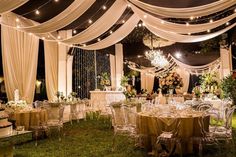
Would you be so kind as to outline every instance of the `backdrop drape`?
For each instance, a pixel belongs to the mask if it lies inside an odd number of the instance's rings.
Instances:
[[[153,90],[154,82],[154,75],[151,75],[144,73],[141,72],[141,89],[147,89],[147,90],[150,94]]]
[[[58,43],[56,42],[44,41],[44,45],[45,61],[45,74],[46,88],[48,100],[51,101],[55,99],[55,95],[58,90]]]
[[[3,69],[5,84],[8,100],[14,100],[14,90],[19,88],[20,95],[22,100],[26,100],[28,103],[32,103],[34,96],[35,91],[36,75],[37,70],[38,52],[39,39],[36,37],[27,33],[18,31],[12,28],[1,26],[2,51]],[[14,25],[15,20],[3,15],[2,18],[3,18]]]

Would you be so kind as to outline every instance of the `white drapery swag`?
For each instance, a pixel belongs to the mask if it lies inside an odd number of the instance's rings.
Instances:
[[[37,70],[38,52],[39,39],[36,37],[27,33],[18,31],[12,28],[2,26],[1,30],[2,48],[3,71],[4,73],[5,84],[8,100],[14,100],[14,90],[19,88],[20,95],[22,100],[26,100],[28,104],[33,102],[33,100],[35,91],[36,75]],[[4,15],[1,17],[15,25],[15,20],[10,18]]]
[[[221,0],[205,5],[196,7],[184,8],[173,8],[161,7],[152,5],[142,2],[139,0],[129,0],[130,2],[134,4],[140,8],[153,14],[166,17],[183,18],[187,18],[200,16],[204,16],[208,15],[221,11],[234,5],[236,2],[235,0]]]
[[[11,11],[21,6],[30,0],[0,0],[0,7],[1,5],[0,10],[0,14],[3,14]]]
[[[182,68],[179,67],[174,70],[179,74],[183,81],[183,88],[182,86],[179,90],[178,88],[177,90],[182,93],[187,92],[188,92],[189,83],[190,79],[190,73]]]
[[[56,42],[44,41],[44,45],[45,61],[45,74],[46,88],[48,100],[51,101],[55,100],[55,95],[58,90],[58,43]]]
[[[190,43],[204,41],[213,38],[222,34],[229,30],[235,26],[236,26],[236,23],[233,24],[219,31],[212,33],[211,33],[204,35],[183,35],[171,32],[169,32],[165,31],[153,26],[146,24],[146,28],[154,34],[160,37],[170,41],[184,43]]]
[[[150,94],[153,90],[154,82],[154,77],[155,76],[144,73],[141,72],[141,89],[146,89]]]
[[[56,16],[49,20],[43,23],[30,26],[26,25],[25,27],[23,26],[20,27],[21,30],[33,33],[44,33],[56,31],[66,26],[74,21],[78,18],[87,10],[88,10],[95,1],[96,0],[75,0],[73,3],[62,12]]]
[[[164,31],[183,34],[192,33],[205,32],[208,30],[210,30],[218,27],[222,25],[224,25],[229,21],[235,18],[236,17],[236,13],[234,13],[231,15],[226,17],[219,20],[208,23],[209,22],[202,24],[191,24],[187,25],[185,24],[181,24],[165,21],[162,20],[162,19],[155,17],[150,14],[146,13],[133,5],[131,5],[132,10],[136,13],[143,22],[148,25],[154,26]]]
[[[132,31],[136,26],[140,20],[139,19],[136,15],[137,14],[133,14],[126,22],[124,25],[123,25],[110,35],[104,39],[100,41],[90,45],[88,45],[84,47],[80,47],[78,48],[89,50],[97,50],[105,48],[115,44],[116,43],[117,43],[127,36],[128,34],[132,32]]]
[[[124,12],[127,6],[125,0],[118,0],[114,2],[114,3],[109,9],[109,10],[104,13],[101,17],[90,26],[86,29],[72,37],[67,39],[60,40],[58,41],[71,44],[75,44],[84,43],[92,40],[95,39],[104,33],[115,24]],[[115,10],[115,14],[114,12]]]

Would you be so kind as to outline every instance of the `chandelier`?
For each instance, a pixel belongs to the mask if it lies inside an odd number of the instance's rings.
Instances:
[[[169,63],[163,54],[163,51],[159,50],[148,50],[150,51],[146,51],[145,54],[146,58],[151,61],[151,63],[153,66],[163,68],[169,65]]]
[[[164,68],[169,65],[169,63],[163,54],[163,51],[159,50],[153,50],[153,47],[157,47],[158,44],[160,48],[160,43],[158,39],[158,37],[154,36],[152,35],[154,34],[148,34],[150,35],[146,35],[143,39],[144,44],[147,45],[148,42],[146,41],[150,40],[149,45],[148,45],[151,50],[145,52],[145,55],[148,60],[150,60],[152,65],[156,67]],[[154,44],[156,43],[157,45]],[[154,42],[155,41],[157,42]]]

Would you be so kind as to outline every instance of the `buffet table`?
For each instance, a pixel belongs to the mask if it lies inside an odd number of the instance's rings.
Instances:
[[[114,102],[117,102],[123,100],[125,100],[125,97],[122,91],[90,91],[91,97],[90,96],[91,100],[91,105],[93,106],[94,110],[98,110],[106,112],[106,105],[107,107],[110,103]]]

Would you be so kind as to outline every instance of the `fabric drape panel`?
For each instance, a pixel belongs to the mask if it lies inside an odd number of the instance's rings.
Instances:
[[[39,39],[36,37],[27,33],[15,30],[15,29],[3,26],[2,25],[1,30],[2,48],[3,70],[4,74],[5,84],[8,100],[14,100],[14,90],[19,88],[20,95],[22,100],[26,100],[28,103],[32,103],[34,96],[35,91],[36,75],[37,70],[38,52]],[[4,20],[10,21],[14,24],[15,20],[3,15]]]
[[[190,18],[191,16],[195,17],[200,16],[204,16],[208,15],[221,11],[234,5],[236,2],[235,0],[221,0],[205,5],[196,7],[184,8],[169,8],[156,6],[152,5],[142,2],[139,0],[129,0],[130,2],[134,4],[140,8],[153,14],[166,17],[185,18]]]
[[[104,33],[115,24],[124,12],[127,6],[125,0],[118,0],[114,2],[114,3],[104,15],[103,15],[89,27],[83,31],[77,34],[71,38],[65,40],[61,40],[61,42],[70,43],[70,44],[77,43],[84,43],[94,39],[98,37]],[[115,14],[114,12],[115,10]]]
[[[12,11],[13,10],[21,6],[30,0],[0,0],[0,7],[1,5],[0,10],[0,14],[1,14]]]
[[[157,27],[162,30],[165,31],[183,34],[192,33],[205,32],[205,31],[213,29],[225,24],[227,22],[235,18],[236,17],[236,13],[234,13],[231,15],[216,21],[210,22],[212,23],[197,24],[190,24],[187,26],[186,24],[182,24],[174,23],[166,21],[163,24],[163,20],[159,18],[153,16],[145,12],[138,8],[133,5],[131,5],[132,9],[139,17],[145,24],[151,25]],[[143,16],[146,15],[146,17]]]
[[[114,55],[110,55],[110,66],[111,80],[111,86],[114,91],[116,88],[116,69],[115,71],[116,67],[115,60],[115,56]]]
[[[45,59],[45,67],[46,89],[49,102],[50,101],[54,100],[55,96],[55,94],[58,90],[58,46],[57,42],[44,41],[44,45]]]
[[[116,43],[120,41],[128,35],[134,29],[136,25],[139,21],[139,18],[134,14],[126,21],[127,22],[110,35],[104,39],[100,41],[90,45],[88,45],[84,47],[80,47],[78,48],[89,50],[97,50],[105,48],[115,44]]]
[[[235,26],[236,26],[236,23],[233,24],[219,31],[212,33],[211,33],[204,35],[183,35],[171,32],[165,31],[156,27],[146,24],[146,28],[154,34],[160,37],[170,41],[184,43],[190,43],[204,41],[215,37],[223,33],[224,33],[229,30]]]
[[[182,68],[177,68],[176,71],[180,76],[182,78],[183,82],[183,87],[180,89],[181,93],[187,92],[188,90],[190,77],[190,73],[186,71]]]
[[[53,18],[41,24],[38,24],[34,26],[24,27],[20,26],[22,27],[20,29],[28,32],[37,33],[41,33],[52,32],[60,29],[71,23],[81,16],[86,10],[88,10],[95,1],[96,0],[75,0],[71,5],[64,10],[64,11]]]
[[[141,73],[141,89],[147,89],[150,94],[153,90],[154,82],[154,76],[143,73]]]

